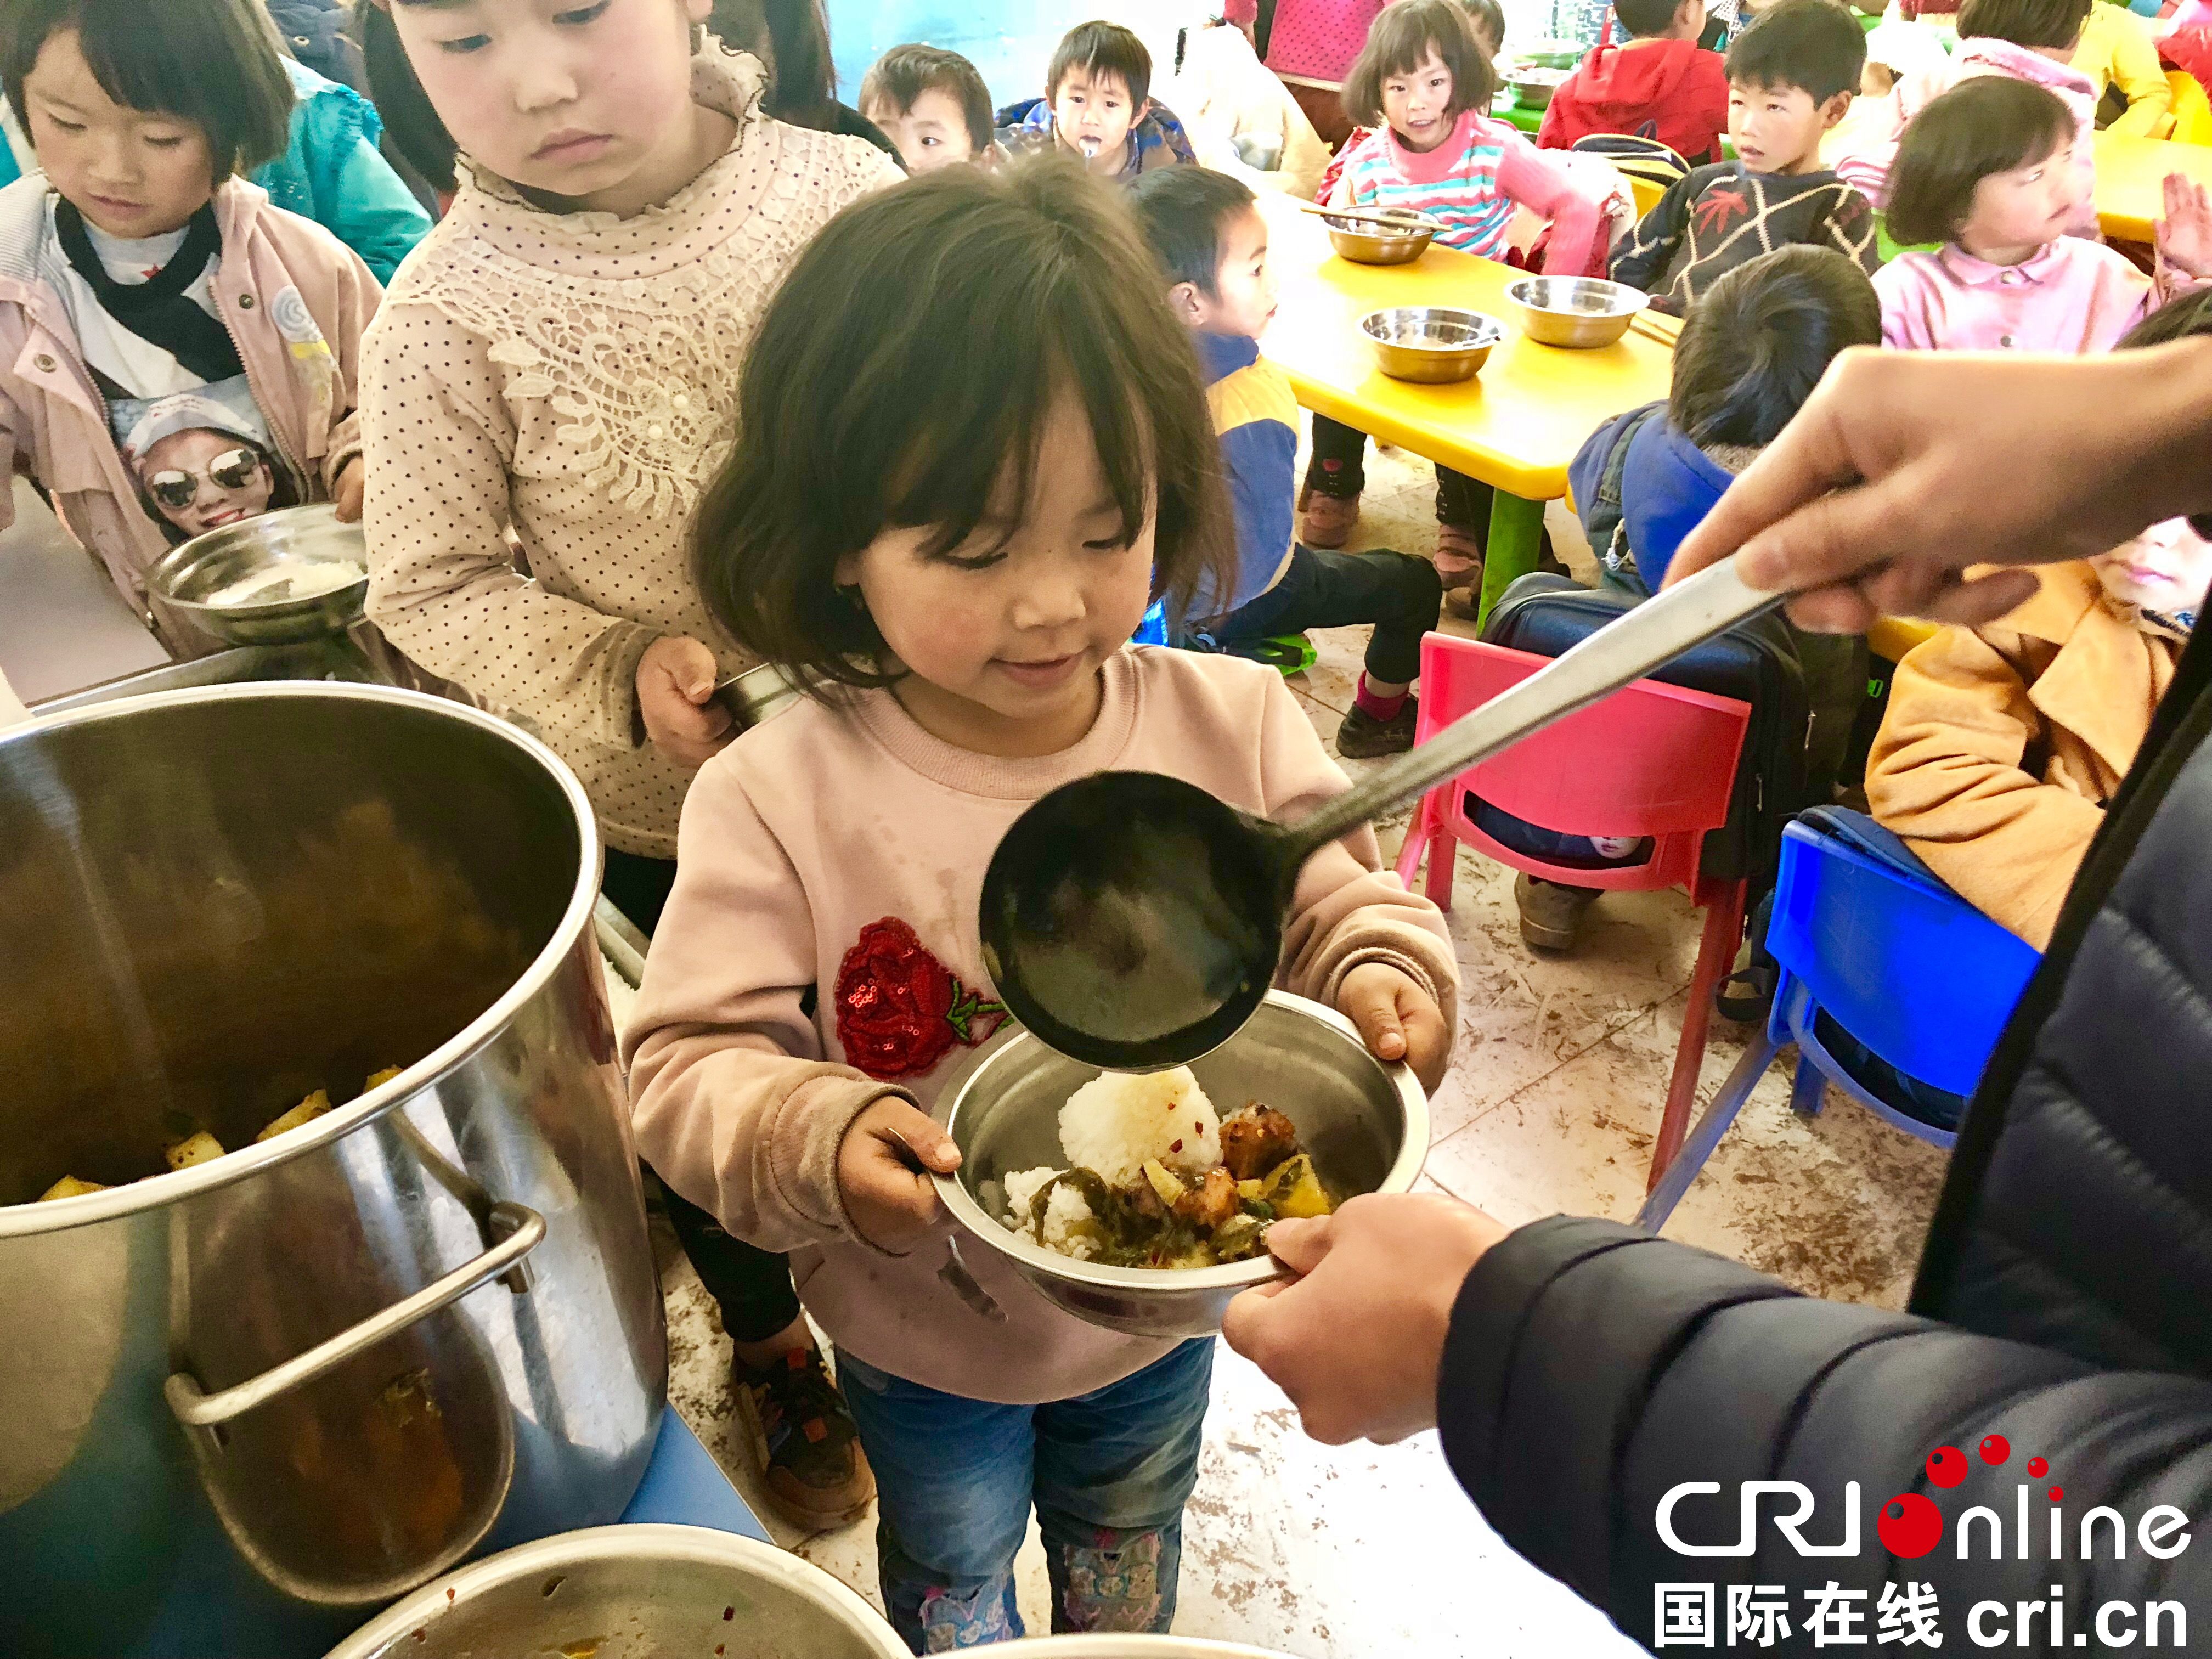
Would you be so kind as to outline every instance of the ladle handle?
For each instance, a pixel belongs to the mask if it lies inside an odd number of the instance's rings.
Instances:
[[[1444,728],[1293,827],[1293,853],[1299,858],[1550,724],[1642,678],[1684,651],[1782,603],[1788,594],[1751,587],[1737,575],[1730,557],[1662,592],[1582,641],[1536,672]]]

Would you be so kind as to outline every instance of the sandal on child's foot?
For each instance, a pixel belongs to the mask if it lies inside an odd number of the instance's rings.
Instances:
[[[1342,549],[1359,520],[1360,496],[1335,497],[1309,489],[1303,510],[1300,539],[1310,547],[1325,550]]]
[[[795,1526],[816,1530],[842,1524],[857,1516],[875,1496],[875,1480],[860,1446],[853,1419],[817,1349],[795,1347],[779,1358],[757,1369],[734,1358],[731,1375],[738,1415],[763,1474],[766,1498],[781,1516]]]
[[[1446,591],[1480,583],[1485,551],[1484,542],[1470,530],[1440,523],[1438,526],[1434,562]]]
[[[1409,695],[1395,714],[1384,720],[1356,706],[1343,719],[1335,738],[1339,755],[1347,758],[1374,758],[1405,751],[1413,745],[1419,699]]]

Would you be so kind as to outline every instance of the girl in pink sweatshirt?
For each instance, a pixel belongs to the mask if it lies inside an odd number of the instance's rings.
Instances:
[[[2155,306],[2212,274],[2212,201],[2203,189],[2177,173],[2166,179],[2166,214],[2156,228],[2159,273],[2154,280],[2109,246],[2066,234],[2083,186],[2071,157],[2077,141],[2071,112],[2058,97],[2024,81],[1985,76],[1969,80],[1931,102],[1907,131],[1894,172],[1887,226],[1900,241],[1942,241],[1940,249],[1904,253],[1875,274],[1887,345],[1905,348],[2079,353],[2107,349]]]
[[[1579,181],[1569,165],[1487,113],[1495,89],[1494,70],[1475,38],[1466,11],[1454,0],[1401,0],[1378,16],[1344,86],[1345,105],[1353,120],[1373,130],[1346,153],[1330,204],[1419,210],[1442,222],[1437,244],[1494,260],[1505,258],[1516,206],[1551,222],[1546,272],[1567,275],[1601,274],[1606,192]],[[1366,435],[1341,422],[1316,415],[1304,502],[1303,538],[1310,546],[1341,548],[1358,520]],[[1437,562],[1448,588],[1479,580],[1492,493],[1488,485],[1439,467]]]
[[[1219,585],[1233,543],[1200,372],[1148,254],[1110,192],[1069,169],[1028,167],[998,175],[949,168],[847,209],[802,255],[765,316],[738,388],[739,447],[702,501],[694,556],[707,606],[738,641],[810,684],[813,694],[742,735],[702,769],[683,811],[678,875],[625,1042],[640,1147],[667,1182],[757,1246],[790,1251],[805,1304],[837,1346],[841,1376],[879,1488],[882,1593],[891,1619],[918,1653],[1018,1635],[1012,1567],[1034,1504],[1048,1552],[1057,1629],[1164,1630],[1174,1610],[1182,1510],[1194,1479],[1212,1344],[1128,1337],[1079,1321],[1045,1301],[995,1252],[971,1247],[957,1262],[930,1176],[958,1163],[927,1110],[948,1073],[1004,1021],[977,937],[981,884],[996,843],[1029,804],[1060,784],[1103,769],[1170,771],[1249,812],[1295,819],[1346,786],[1276,672],[1251,663],[1127,643],[1155,597],[1179,608],[1204,576]],[[1439,913],[1385,872],[1365,830],[1318,854],[1300,877],[1280,984],[1343,1009],[1376,1053],[1437,1079],[1453,1030],[1454,963]]]

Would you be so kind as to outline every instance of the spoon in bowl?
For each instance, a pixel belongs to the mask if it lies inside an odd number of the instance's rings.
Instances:
[[[1301,866],[1318,848],[1538,730],[1638,679],[1691,647],[1779,605],[1788,595],[1749,587],[1725,560],[1636,607],[1482,707],[1468,714],[1291,827],[1240,813],[1196,787],[1159,774],[1107,771],[1062,786],[1030,805],[1001,840],[985,876],[980,922],[983,957],[1000,998],[1016,1018],[1059,1053],[1105,1069],[1147,1072],[1187,1063],[1215,1048],[1243,1025],[1273,984],[1281,951],[1283,923]]]

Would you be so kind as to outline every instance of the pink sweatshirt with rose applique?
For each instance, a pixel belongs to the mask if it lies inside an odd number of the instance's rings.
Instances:
[[[997,1253],[971,1242],[963,1259],[1006,1317],[979,1314],[944,1279],[949,1218],[906,1254],[886,1253],[856,1235],[834,1180],[837,1146],[857,1115],[886,1096],[930,1107],[945,1077],[1001,1019],[982,963],[976,925],[983,875],[996,843],[1023,811],[1052,787],[1100,770],[1165,771],[1251,813],[1294,821],[1347,785],[1276,671],[1237,659],[1133,646],[1103,665],[1102,708],[1089,733],[1066,750],[1029,760],[990,757],[953,747],[924,732],[885,690],[806,701],[747,732],[701,770],[684,807],[676,884],[654,938],[637,1007],[623,1038],[639,1151],[668,1185],[756,1246],[787,1252],[805,1305],[836,1343],[879,1369],[957,1395],[1018,1404],[1067,1398],[1106,1386],[1161,1357],[1174,1341],[1125,1336],[1080,1322],[1048,1304]],[[1373,832],[1363,830],[1316,854],[1300,874],[1278,984],[1330,1004],[1352,967],[1384,961],[1431,989],[1453,1026],[1456,971],[1440,912],[1382,869]]]

